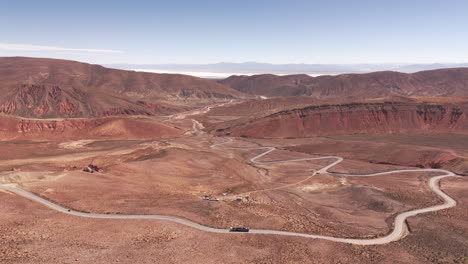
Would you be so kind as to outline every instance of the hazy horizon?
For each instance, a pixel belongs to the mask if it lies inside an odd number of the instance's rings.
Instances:
[[[350,73],[366,73],[380,71],[393,71],[405,73],[412,73],[427,70],[431,70],[447,68],[453,68],[468,67],[468,63],[456,64],[442,64],[438,63],[432,64],[273,64],[252,62],[240,63],[232,63],[222,62],[224,63],[206,64],[126,64],[114,64],[104,65],[106,67],[147,72],[177,74],[183,74],[206,78],[218,79],[222,78],[226,78],[233,75],[246,75],[269,74],[281,75],[304,74],[314,77],[324,75],[334,75]]]
[[[407,63],[403,64],[311,64],[299,63],[277,64],[258,62],[244,62],[240,63],[230,62],[218,62],[220,63],[204,64],[131,64],[127,63],[121,64],[114,64],[94,63],[109,68],[126,70],[143,72],[190,75],[210,79],[221,79],[236,75],[244,75],[248,76],[261,74],[288,75],[305,74],[314,77],[326,75],[357,74],[386,71],[391,71],[405,73],[413,73],[421,71],[451,68],[468,68],[468,63],[458,63],[454,64],[446,63],[416,64],[411,64]],[[20,57],[33,58],[35,57],[17,56],[12,57]],[[79,61],[77,62],[88,63],[85,61]],[[43,59],[48,59],[50,58],[39,57]]]

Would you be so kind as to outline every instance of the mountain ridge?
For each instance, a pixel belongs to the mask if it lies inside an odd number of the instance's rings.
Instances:
[[[318,98],[344,97],[355,98],[373,98],[391,96],[468,96],[468,68],[451,68],[417,72],[411,74],[392,71],[384,71],[361,74],[343,74],[334,76],[328,75],[313,77],[303,74],[297,75],[288,75],[282,76],[267,74],[248,76],[242,76],[234,75],[218,82],[240,91],[256,95],[269,96],[310,96]]]
[[[102,66],[72,61],[41,58],[15,57],[0,57],[0,91],[3,95],[0,99],[0,113],[29,117],[95,117],[119,114],[128,115],[138,114],[147,115],[165,114],[175,112],[180,109],[236,98],[245,98],[244,94],[220,84],[207,80],[187,75],[147,73],[106,68]]]

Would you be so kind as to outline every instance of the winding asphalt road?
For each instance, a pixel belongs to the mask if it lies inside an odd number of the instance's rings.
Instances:
[[[399,240],[405,236],[408,232],[405,220],[409,217],[424,213],[441,210],[456,206],[456,201],[439,189],[439,183],[442,178],[457,176],[450,171],[438,169],[410,169],[408,170],[398,170],[372,174],[362,175],[346,175],[349,176],[360,176],[365,177],[378,176],[395,173],[410,172],[439,172],[443,175],[432,177],[428,182],[429,188],[444,200],[443,204],[433,206],[421,209],[412,210],[398,214],[395,219],[393,230],[388,234],[382,237],[366,239],[361,239],[345,238],[299,233],[274,230],[260,229],[252,229],[247,233],[241,233],[244,235],[257,235],[261,234],[272,235],[291,236],[326,240],[345,243],[361,245],[373,245],[384,244]],[[134,219],[161,220],[174,222],[203,231],[215,233],[236,234],[240,234],[231,232],[227,229],[221,229],[205,226],[179,217],[160,215],[135,215],[113,214],[100,214],[80,212],[62,206],[54,203],[32,193],[11,185],[0,185],[0,190],[5,190],[29,199],[62,213],[80,217],[102,219],[118,219],[127,220]],[[273,147],[220,147],[234,141],[230,138],[225,142],[211,145],[212,148],[255,150],[265,150],[264,152],[250,159],[250,162],[260,164],[271,164],[289,162],[295,162],[325,159],[334,159],[335,161],[317,171],[325,174],[331,168],[341,162],[343,158],[336,156],[327,156],[311,158],[295,159],[271,161],[256,161],[260,158],[263,157],[277,149]]]

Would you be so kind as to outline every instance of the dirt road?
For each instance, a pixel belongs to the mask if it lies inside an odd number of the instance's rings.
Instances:
[[[371,177],[395,173],[428,172],[440,172],[441,175],[433,177],[428,182],[429,188],[441,198],[445,203],[424,208],[413,210],[401,213],[396,216],[393,230],[388,235],[381,237],[369,239],[355,239],[316,235],[310,234],[261,229],[253,229],[242,235],[271,235],[292,236],[317,239],[322,239],[337,242],[361,245],[373,245],[389,243],[403,238],[407,233],[406,218],[424,213],[441,210],[456,206],[456,201],[439,189],[439,184],[440,180],[447,177],[453,177],[457,175],[449,171],[437,169],[412,169],[410,170],[398,170],[372,174],[362,175],[347,175],[350,176]],[[15,186],[9,185],[0,185],[0,190],[8,191],[29,199],[59,212],[80,217],[105,219],[126,220],[139,219],[171,221],[203,231],[215,233],[234,234],[227,229],[220,229],[202,225],[183,218],[163,215],[130,215],[100,214],[80,212],[61,206]],[[330,156],[296,159],[289,159],[263,162],[257,160],[276,150],[274,147],[220,147],[233,141],[230,137],[226,142],[211,145],[212,148],[255,150],[265,150],[264,152],[250,159],[250,163],[271,164],[289,162],[295,162],[324,159],[334,159],[335,161],[317,171],[321,173],[325,173],[331,168],[341,162],[343,158],[336,156]],[[197,131],[195,126],[195,132]]]

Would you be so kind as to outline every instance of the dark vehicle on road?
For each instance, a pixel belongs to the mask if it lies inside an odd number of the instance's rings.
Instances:
[[[231,227],[229,230],[229,232],[249,232],[249,228],[241,227]]]

